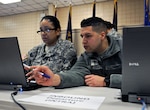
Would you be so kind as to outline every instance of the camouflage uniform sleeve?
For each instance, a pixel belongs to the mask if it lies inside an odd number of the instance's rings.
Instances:
[[[77,53],[75,48],[73,44],[74,43],[69,42],[65,44],[67,46],[64,46],[64,50],[63,55],[64,53],[64,58],[65,60],[64,59],[63,71],[68,70],[74,65],[77,59]]]
[[[38,51],[39,46],[35,46],[37,47],[34,47],[30,50],[28,52],[25,59],[23,60],[23,64],[24,63],[30,66],[31,64],[32,66],[32,62],[36,56]]]

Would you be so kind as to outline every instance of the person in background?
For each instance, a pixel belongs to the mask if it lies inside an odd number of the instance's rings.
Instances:
[[[62,71],[68,70],[69,69],[73,66],[77,59],[77,55],[76,50],[74,46],[70,41],[66,40],[62,40],[61,37],[61,28],[59,20],[55,17],[53,16],[47,15],[43,17],[40,22],[40,30],[36,32],[39,34],[40,34],[43,41],[43,43],[31,49],[23,60],[23,63],[30,66],[35,65],[45,65],[49,67],[54,73],[58,73]]]
[[[121,40],[122,38],[121,34],[116,31],[113,24],[111,22],[107,21],[105,21],[105,22],[107,29],[107,36],[111,36],[116,38],[116,40],[119,39]]]
[[[117,40],[113,37],[107,36],[107,28],[104,20],[100,18],[96,17],[91,17],[81,21],[81,34],[83,47],[85,48],[85,51],[80,57],[75,64],[70,70],[56,74],[50,70],[47,66],[32,66],[31,68],[36,70],[28,73],[27,72],[28,80],[30,80],[34,77],[36,81],[39,85],[48,86],[53,86],[56,88],[64,88],[82,86],[86,85],[92,87],[109,87],[120,88],[121,84],[121,72],[122,70],[121,49],[119,41]],[[50,79],[46,78],[39,74],[39,71],[44,73],[50,76]]]

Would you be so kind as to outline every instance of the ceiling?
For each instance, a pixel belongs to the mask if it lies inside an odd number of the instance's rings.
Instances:
[[[14,3],[10,4],[4,4],[0,3],[0,17],[5,16],[17,14],[22,13],[37,11],[43,10],[47,10],[48,8],[48,4],[53,4],[57,7],[65,7],[69,5],[71,3],[73,5],[78,5],[91,3],[94,1],[92,0],[21,0],[21,2]],[[109,1],[107,0],[96,0],[96,2]]]

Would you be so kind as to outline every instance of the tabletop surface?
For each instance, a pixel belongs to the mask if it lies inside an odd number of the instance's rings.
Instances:
[[[30,97],[34,95],[37,95],[41,93],[54,93],[65,94],[76,95],[93,96],[100,96],[105,97],[105,99],[101,106],[100,106],[98,110],[109,110],[107,109],[116,110],[139,110],[142,108],[142,104],[132,103],[127,102],[123,102],[119,99],[121,94],[120,89],[116,89],[104,87],[92,87],[82,86],[80,87],[69,88],[63,89],[56,89],[52,87],[46,87],[40,88],[36,90],[26,91],[20,92],[15,96],[14,96],[16,100],[18,99]],[[14,91],[3,90],[0,90],[0,110],[12,110],[12,106],[13,108],[13,110],[20,110],[20,109],[13,101],[11,97],[11,93]],[[62,106],[46,105],[42,105],[34,103],[30,103],[22,102],[21,103],[26,109],[27,110],[48,110],[46,109],[55,110],[76,110],[77,108],[66,107]],[[77,109],[80,110],[84,110],[82,109]]]

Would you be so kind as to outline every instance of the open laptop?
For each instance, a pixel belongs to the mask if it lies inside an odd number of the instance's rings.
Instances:
[[[4,89],[5,90],[15,90],[19,88],[23,89],[24,90],[29,90],[39,88],[40,86],[35,83],[27,82],[25,75],[24,67],[23,66],[20,51],[18,42],[17,37],[9,37],[5,38],[0,38],[0,90]]]
[[[150,103],[150,27],[148,26],[146,27],[129,27],[123,28],[123,57],[122,62],[123,60],[122,67],[122,86],[121,90],[122,94],[122,101],[135,102],[135,103],[140,101],[137,100],[137,98],[142,98],[144,99],[146,103]]]

